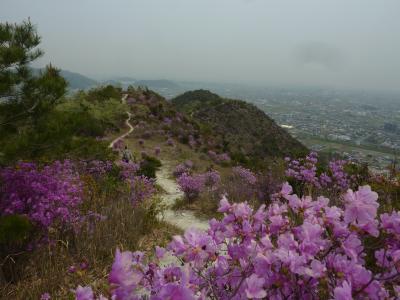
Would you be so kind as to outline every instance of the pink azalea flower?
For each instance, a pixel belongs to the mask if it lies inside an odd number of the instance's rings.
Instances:
[[[75,273],[77,269],[76,266],[73,265],[68,268],[68,273]]]
[[[400,298],[400,286],[398,285],[396,285],[392,288],[394,288],[395,296],[398,298]]]
[[[375,219],[377,214],[377,210],[379,206],[378,201],[377,203],[378,195],[376,192],[371,191],[370,185],[359,187],[358,191],[354,192],[352,190],[348,190],[344,197],[346,202],[344,218],[345,222],[352,223],[358,227],[363,229],[372,235],[377,236],[378,233]]]
[[[220,201],[218,211],[223,213],[228,212],[231,207],[231,206],[227,199],[225,195],[224,195],[222,199]]]
[[[288,195],[292,194],[293,190],[291,185],[287,182],[285,182],[282,186],[281,192],[280,192],[282,195],[284,197]]]
[[[75,290],[75,294],[76,300],[94,300],[94,294],[91,288],[92,287],[83,287],[79,285],[77,289]]]
[[[352,294],[351,284],[350,284],[346,281],[344,281],[341,286],[336,287],[334,290],[334,299],[337,300],[351,300],[353,299]]]
[[[197,299],[194,296],[193,292],[188,288],[184,286],[176,284],[171,283],[163,286],[155,299],[166,300],[193,300]]]
[[[162,259],[164,256],[166,252],[166,249],[158,246],[156,246],[156,256],[158,259]]]
[[[259,277],[255,274],[253,274],[248,278],[246,280],[247,287],[246,290],[246,294],[247,298],[252,299],[260,299],[266,297],[267,294],[263,287],[265,281],[263,278]]]
[[[47,293],[42,294],[40,300],[50,300],[51,298],[50,294],[46,292]]]
[[[135,271],[132,267],[133,263],[133,253],[128,251],[122,252],[117,248],[114,261],[111,271],[109,275],[109,282],[115,286],[125,288],[134,289],[138,283],[139,283],[143,276],[140,272]]]

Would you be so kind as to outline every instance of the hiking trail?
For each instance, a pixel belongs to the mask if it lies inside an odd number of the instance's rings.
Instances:
[[[162,165],[156,173],[156,182],[163,190],[161,197],[162,204],[166,206],[166,209],[163,213],[162,219],[184,231],[189,228],[196,228],[202,230],[206,230],[209,228],[208,221],[202,220],[196,217],[193,212],[186,210],[174,211],[172,208],[176,201],[184,197],[183,192],[179,190],[179,188],[175,180],[171,178],[172,173],[171,171],[171,167],[168,161],[162,161]],[[113,148],[115,143],[127,137],[135,129],[130,122],[132,115],[128,110],[127,113],[128,117],[125,122],[125,123],[129,130],[120,136],[116,138],[109,144],[109,148]],[[124,104],[128,96],[126,93],[121,100]]]

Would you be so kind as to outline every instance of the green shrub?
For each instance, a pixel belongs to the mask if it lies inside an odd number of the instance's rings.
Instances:
[[[26,216],[19,215],[0,216],[0,286],[7,282],[15,282],[23,274],[21,261],[22,262],[26,261],[25,255],[25,251],[29,242],[33,239],[32,237],[34,233],[32,224]]]
[[[121,88],[112,86],[113,85],[109,85],[105,86],[92,89],[87,93],[88,99],[89,101],[94,102],[100,102],[105,101],[111,99],[115,99],[119,100],[121,96]]]
[[[23,243],[27,239],[33,228],[33,227],[28,218],[24,216],[18,215],[10,215],[6,216],[0,216],[0,244],[5,245],[10,245],[19,243]]]
[[[145,156],[141,162],[140,165],[139,175],[141,175],[145,176],[149,178],[156,178],[156,172],[161,166],[162,165],[160,161],[156,158],[146,155]]]

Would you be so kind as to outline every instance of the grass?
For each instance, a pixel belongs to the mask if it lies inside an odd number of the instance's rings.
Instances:
[[[177,211],[184,210],[189,210],[193,211],[195,216],[200,219],[204,220],[208,220],[212,218],[221,219],[222,214],[217,211],[219,202],[219,199],[216,199],[215,196],[210,195],[207,193],[202,193],[199,198],[189,203],[185,198],[178,199],[172,209]]]
[[[155,198],[134,209],[122,190],[112,193],[92,193],[88,201],[90,206],[86,208],[106,216],[106,220],[95,220],[82,228],[78,234],[71,233],[67,235],[54,232],[51,236],[53,243],[29,253],[24,253],[15,258],[15,262],[9,261],[14,270],[20,277],[18,281],[1,287],[0,294],[0,299],[40,299],[40,295],[46,292],[50,293],[53,299],[69,299],[72,295],[71,290],[80,285],[90,285],[97,291],[107,296],[107,279],[113,260],[115,249],[128,250],[134,251],[139,250],[151,253],[156,245],[166,245],[171,239],[173,235],[181,233],[179,229],[158,220],[157,216],[160,212],[159,200]],[[77,266],[77,271],[73,273],[67,271],[72,266]],[[79,263],[87,263],[88,269],[79,268]]]
[[[144,141],[144,145],[140,146],[138,142],[140,138],[140,133],[135,132],[136,130],[124,141],[135,156],[136,158],[140,158],[141,152],[145,152],[152,156],[156,157],[160,160],[167,162],[167,165],[171,166],[171,174],[175,166],[187,160],[191,160],[194,165],[194,171],[199,173],[204,172],[211,167],[219,172],[222,177],[229,174],[231,169],[229,166],[221,166],[216,164],[204,153],[192,149],[187,145],[181,144],[176,141],[173,147],[166,145],[165,141],[165,137],[157,134]],[[154,153],[154,149],[157,145],[161,148],[161,152],[158,157]]]

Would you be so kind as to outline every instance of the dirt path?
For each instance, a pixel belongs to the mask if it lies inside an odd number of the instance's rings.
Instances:
[[[113,140],[109,145],[109,148],[113,148],[114,144],[121,140],[122,140],[126,137],[131,133],[133,132],[134,128],[130,123],[130,122],[132,115],[129,111],[125,112],[127,113],[128,117],[125,122],[126,126],[130,129],[127,132]],[[121,100],[124,104],[126,101],[126,97],[127,99],[128,95],[124,95]]]
[[[195,228],[203,230],[207,230],[209,226],[207,221],[204,221],[198,218],[190,211],[175,211],[171,209],[176,200],[181,199],[184,195],[179,189],[175,180],[171,178],[171,168],[167,161],[162,161],[162,166],[156,174],[156,180],[157,184],[161,186],[165,192],[161,196],[162,202],[168,207],[164,212],[164,220],[170,223],[183,230],[190,228]]]
[[[175,226],[184,231],[190,228],[196,228],[202,230],[207,230],[209,227],[208,222],[201,220],[194,216],[193,212],[189,211],[175,211],[171,208],[176,200],[180,199],[184,196],[182,191],[180,191],[175,180],[171,178],[171,167],[166,161],[162,161],[162,167],[156,172],[156,183],[163,188],[164,192],[161,196],[162,203],[167,207],[162,214],[163,220]],[[166,253],[160,262],[161,266],[167,266],[173,264],[178,264],[180,263],[178,259],[170,253]]]
[[[125,123],[127,127],[128,125],[129,129],[127,132],[113,140],[109,145],[109,148],[113,148],[114,144],[121,140],[122,140],[126,137],[131,133],[133,132],[134,128],[130,123],[130,118],[131,120],[132,114],[129,112],[127,112],[128,116],[127,121],[126,119]]]

